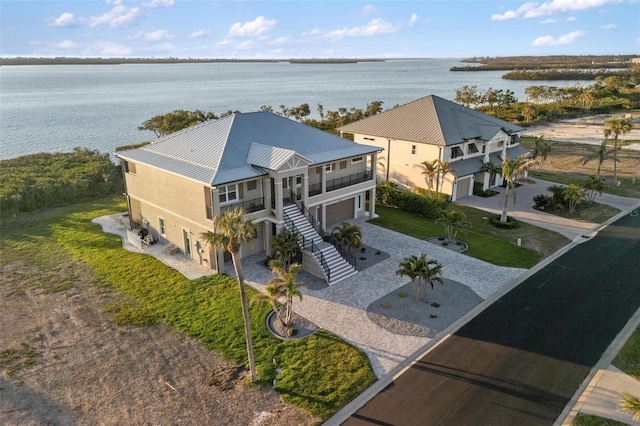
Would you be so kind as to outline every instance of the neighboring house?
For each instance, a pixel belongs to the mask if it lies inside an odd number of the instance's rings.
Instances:
[[[376,171],[379,180],[393,182],[404,188],[427,187],[422,162],[436,159],[449,163],[450,173],[438,178],[441,191],[449,195],[452,201],[472,194],[474,182],[481,182],[483,189],[502,184],[501,176],[497,176],[494,182],[489,182],[489,174],[481,171],[483,164],[490,161],[500,167],[503,154],[512,159],[526,152],[519,146],[520,138],[518,134],[523,128],[436,96],[431,95],[338,128],[341,134],[352,134],[355,142],[379,147],[385,151],[379,156]]]
[[[335,249],[322,241],[320,234],[345,220],[365,216],[373,217],[375,213],[375,177],[371,165],[376,164],[379,148],[356,143],[268,112],[235,114],[199,124],[163,137],[144,147],[114,153],[120,160],[125,178],[126,192],[132,229],[145,228],[156,242],[175,244],[186,256],[221,273],[230,257],[225,251],[214,252],[202,242],[201,233],[213,230],[212,219],[228,209],[242,206],[257,227],[254,244],[241,247],[241,258],[269,249],[271,238],[285,228],[301,232],[307,255],[314,262],[305,262],[305,268],[332,283],[356,271],[341,258],[331,264]],[[366,211],[366,199],[370,201]]]

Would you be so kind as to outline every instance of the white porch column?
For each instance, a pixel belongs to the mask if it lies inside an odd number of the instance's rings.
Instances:
[[[308,208],[308,203],[309,183],[309,177],[307,173],[306,172],[303,176],[302,189],[302,201],[304,205]]]
[[[486,172],[485,171],[483,178],[483,190],[487,190],[494,184],[490,182],[490,174]]]
[[[375,218],[375,206],[376,188],[374,187],[373,189],[369,190],[369,218],[371,219]]]
[[[271,212],[271,201],[272,197],[271,190],[271,178],[264,178],[262,182],[262,189],[264,200],[265,210],[266,208],[268,212]]]
[[[470,184],[469,186],[467,195],[469,196],[473,195],[473,190],[475,182],[475,175],[472,175],[470,179]]]
[[[490,156],[489,158],[490,152],[490,142],[485,142],[485,146],[484,144],[485,149],[483,161],[485,164],[489,162],[490,160]]]
[[[373,180],[377,182],[377,152],[374,152],[371,156],[371,163],[370,167],[372,175]]]
[[[324,231],[326,228],[326,204],[323,203],[321,206],[321,227]]]
[[[277,179],[274,183],[275,191],[275,207],[276,213],[275,211],[276,220],[280,223],[283,219],[283,184],[281,179]]]
[[[327,177],[326,170],[326,165],[323,165],[321,168],[321,192],[322,194],[326,193],[326,175]]]
[[[506,154],[506,152],[508,143],[508,139],[503,141],[502,149],[501,160]]]

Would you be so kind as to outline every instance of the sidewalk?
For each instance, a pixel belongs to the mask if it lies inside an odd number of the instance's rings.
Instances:
[[[516,202],[514,206],[512,192],[510,191],[508,203],[508,214],[524,222],[562,234],[572,241],[581,236],[590,233],[598,224],[591,222],[578,221],[561,217],[533,209],[533,197],[539,194],[551,195],[546,188],[558,184],[556,183],[528,177],[527,179],[534,183],[526,183],[516,189]],[[456,203],[480,209],[496,214],[501,214],[504,200],[504,188],[500,187],[491,188],[500,193],[488,198],[473,195],[458,199]],[[623,211],[630,208],[639,202],[639,199],[622,197],[604,193],[595,197],[596,202],[614,207]]]
[[[640,397],[640,381],[629,376],[613,366],[609,366],[607,369],[599,370],[585,391],[588,396],[579,411],[584,414],[589,414],[618,421],[630,425],[639,425],[640,422],[634,421],[631,415],[623,411],[618,408],[618,402],[621,396],[620,392],[624,391]]]

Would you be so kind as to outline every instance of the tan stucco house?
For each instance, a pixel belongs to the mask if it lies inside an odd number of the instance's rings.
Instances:
[[[526,152],[519,144],[520,140],[519,133],[523,128],[436,96],[430,95],[338,128],[341,134],[352,134],[355,142],[379,147],[383,152],[377,157],[376,172],[378,180],[392,182],[404,188],[427,187],[422,162],[436,159],[449,163],[451,173],[446,175],[443,182],[439,182],[442,192],[449,194],[452,201],[472,194],[474,182],[482,182],[484,189],[501,184],[502,178],[498,175],[494,182],[489,182],[489,174],[481,171],[483,164],[491,161],[497,165],[501,164],[503,154],[512,159]]]
[[[229,260],[228,253],[214,251],[202,242],[201,233],[213,230],[212,219],[229,208],[242,207],[257,226],[254,244],[241,247],[241,258],[269,249],[270,239],[285,228],[298,231],[303,237],[305,269],[326,279],[330,284],[355,273],[355,269],[340,257],[334,247],[322,241],[321,234],[347,219],[375,215],[375,203],[370,201],[368,211],[364,200],[375,200],[375,176],[371,168],[377,161],[378,147],[355,143],[269,112],[236,113],[199,124],[163,137],[142,148],[116,152],[123,169],[131,228],[145,228],[156,242],[175,245],[186,256],[219,272],[224,272],[224,262]]]

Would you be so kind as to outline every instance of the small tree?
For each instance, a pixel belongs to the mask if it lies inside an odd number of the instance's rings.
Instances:
[[[293,262],[287,270],[281,263],[274,259],[268,264],[276,276],[267,283],[267,287],[271,287],[270,293],[276,294],[285,299],[285,313],[283,323],[285,327],[289,327],[291,322],[293,298],[298,297],[301,301],[303,296],[299,288],[306,287],[306,284],[297,282],[297,276],[302,270],[302,265]]]
[[[621,392],[621,397],[620,401],[618,405],[621,410],[631,414],[634,421],[640,421],[640,397],[634,395],[627,392]]]
[[[418,256],[412,255],[402,260],[396,273],[399,276],[405,276],[411,279],[411,283],[414,300],[421,301],[424,299],[426,292],[426,285],[429,284],[433,289],[433,283],[438,282],[443,283],[441,276],[443,266],[435,260],[427,260],[425,252]]]
[[[431,161],[424,161],[421,163],[424,167],[425,170],[421,173],[427,177],[425,177],[429,193],[430,196],[433,188],[435,178],[438,173],[438,168],[439,160],[435,159]]]
[[[342,224],[334,229],[332,233],[339,245],[341,251],[344,255],[348,255],[352,248],[358,248],[362,246],[362,233],[360,227],[356,225],[352,225],[347,222],[343,222]]]
[[[253,237],[255,230],[255,226],[250,220],[245,217],[246,213],[244,209],[239,208],[226,211],[219,216],[214,217],[213,222],[213,227],[215,231],[211,231],[201,234],[204,241],[212,247],[216,249],[227,249],[231,255],[239,286],[244,324],[247,349],[251,378],[252,382],[256,382],[257,378],[256,374],[249,314],[247,302],[244,278],[241,261],[238,255],[242,245],[253,243]]]
[[[443,225],[448,241],[453,242],[456,237],[458,232],[467,233],[467,228],[471,226],[471,223],[466,220],[466,215],[461,211],[451,209],[453,210],[443,210],[440,217],[435,222]]]
[[[271,257],[278,260],[285,268],[289,268],[291,261],[300,251],[299,232],[292,232],[285,230],[271,239]]]
[[[493,186],[495,183],[495,179],[497,175],[501,170],[500,166],[496,165],[491,161],[488,162],[483,164],[481,170],[481,171],[489,174],[489,187]]]
[[[588,202],[593,203],[596,195],[601,195],[606,188],[605,180],[601,177],[593,176],[594,175],[589,176],[583,184],[583,188],[587,191],[587,198]]]
[[[450,164],[447,162],[439,161],[438,164],[438,168],[439,178],[440,186],[439,184],[440,189],[438,189],[438,185],[436,185],[436,191],[441,193],[444,187],[444,180],[446,175],[450,173],[451,173]]]
[[[569,214],[574,214],[578,205],[581,203],[585,196],[584,190],[579,185],[573,184],[569,184],[566,188],[564,192],[564,198],[566,202],[567,200]]]

